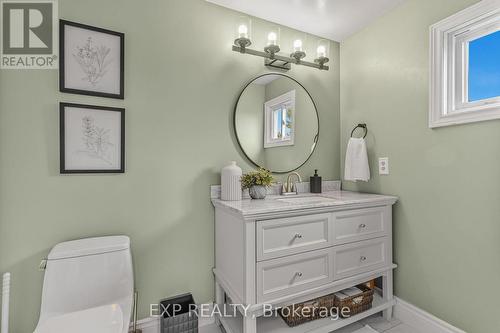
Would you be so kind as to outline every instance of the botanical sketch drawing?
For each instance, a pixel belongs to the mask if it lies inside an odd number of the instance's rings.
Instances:
[[[84,116],[82,119],[82,141],[84,149],[77,152],[86,154],[92,158],[97,158],[111,165],[112,164],[113,150],[114,144],[110,140],[109,133],[111,129],[107,129],[100,127],[96,126],[95,119],[91,116]]]
[[[87,81],[94,86],[103,78],[107,71],[107,67],[113,62],[108,56],[111,50],[111,49],[103,45],[97,46],[93,45],[92,37],[88,37],[87,41],[83,47],[77,46],[77,53],[72,55],[80,66],[85,75],[81,80]]]

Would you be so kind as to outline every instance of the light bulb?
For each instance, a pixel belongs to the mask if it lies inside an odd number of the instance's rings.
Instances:
[[[239,38],[248,38],[248,27],[245,25],[243,24],[238,27]]]
[[[317,48],[317,57],[319,58],[326,57],[326,50],[325,46],[321,45],[320,44]]]
[[[276,45],[277,41],[277,34],[274,32],[270,32],[268,35],[268,45]]]
[[[299,39],[293,42],[294,51],[300,51],[298,52],[302,51],[302,41]]]

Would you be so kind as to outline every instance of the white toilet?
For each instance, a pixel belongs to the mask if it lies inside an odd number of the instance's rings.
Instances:
[[[47,262],[44,280],[40,318],[34,333],[124,333],[128,332],[132,309],[134,288],[132,263],[129,238],[125,236],[111,236],[76,240],[58,244],[50,251]]]

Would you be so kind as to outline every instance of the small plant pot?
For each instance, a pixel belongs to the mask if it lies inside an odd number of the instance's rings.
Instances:
[[[249,188],[249,193],[251,198],[254,199],[263,199],[266,197],[267,191],[267,187],[262,185],[254,185]]]

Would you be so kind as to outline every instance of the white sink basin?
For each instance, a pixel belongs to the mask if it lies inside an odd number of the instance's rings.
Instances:
[[[325,197],[317,196],[313,196],[315,197],[303,197],[283,198],[277,199],[277,201],[294,204],[312,204],[319,203],[332,202],[336,201],[336,199]]]

